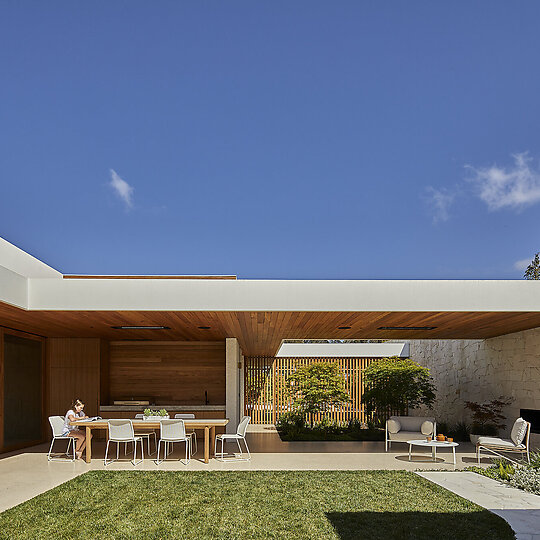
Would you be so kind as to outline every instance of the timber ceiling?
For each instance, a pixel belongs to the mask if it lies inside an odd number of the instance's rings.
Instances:
[[[160,341],[174,340],[187,341],[211,341],[234,337],[238,339],[245,355],[275,355],[283,339],[484,339],[533,328],[540,327],[540,312],[209,312],[109,311],[27,311],[0,302],[0,325],[6,327],[50,337],[98,337],[113,341],[145,339]],[[119,330],[110,327],[137,325],[168,326],[169,330]],[[434,326],[434,330],[378,330],[389,326]],[[351,326],[343,331],[339,326]],[[204,330],[198,327],[211,327]]]

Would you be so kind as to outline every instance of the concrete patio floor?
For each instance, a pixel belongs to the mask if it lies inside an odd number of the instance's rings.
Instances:
[[[143,463],[134,467],[129,461],[130,455],[124,457],[122,449],[120,455],[122,460],[108,465],[107,470],[156,470],[205,471],[218,470],[223,471],[246,470],[401,470],[430,470],[453,471],[452,455],[450,450],[438,452],[436,462],[432,461],[431,454],[420,448],[413,448],[412,462],[408,458],[408,444],[394,444],[387,454],[384,450],[384,442],[282,442],[274,428],[254,425],[246,437],[253,457],[250,461],[222,462],[212,459],[206,465],[202,460],[202,441],[199,441],[199,451],[187,466],[179,461],[168,461],[158,466],[155,462],[156,455],[146,456]],[[103,461],[105,445],[102,441],[94,441],[92,447],[93,460],[90,464],[80,460],[73,462],[48,462],[46,456],[48,445],[44,444],[8,454],[0,455],[0,476],[2,480],[0,488],[0,512],[16,505],[88,471],[105,469]],[[474,448],[471,444],[465,443],[458,446],[456,454],[457,470],[476,463]],[[184,446],[179,444],[170,458],[182,457]],[[57,450],[64,450],[63,442],[58,442]],[[492,462],[485,457],[482,465],[487,466]],[[236,449],[236,445],[230,445],[230,451]]]

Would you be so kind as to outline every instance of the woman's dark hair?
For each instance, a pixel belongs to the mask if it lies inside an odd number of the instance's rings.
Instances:
[[[71,407],[74,411],[76,406],[83,406],[84,408],[84,404],[80,399],[76,398],[74,399],[73,399]]]

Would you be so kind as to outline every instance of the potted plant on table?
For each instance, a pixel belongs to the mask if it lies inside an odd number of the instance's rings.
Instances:
[[[168,413],[165,409],[155,410],[153,410],[149,408],[148,408],[144,410],[144,418],[142,418],[146,421],[159,421],[165,419],[169,419],[170,417]]]
[[[499,430],[505,427],[506,416],[502,414],[502,409],[513,402],[513,398],[501,396],[490,401],[486,401],[482,403],[467,401],[465,403],[466,408],[472,412],[472,422],[470,439],[473,444],[477,444],[478,440],[480,436],[496,436]]]

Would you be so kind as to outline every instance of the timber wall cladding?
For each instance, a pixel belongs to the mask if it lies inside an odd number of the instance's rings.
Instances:
[[[73,399],[78,398],[85,402],[85,412],[89,415],[97,415],[99,410],[100,392],[100,366],[102,347],[101,340],[96,338],[49,338],[47,342],[48,407],[48,415],[65,415],[70,406]]]
[[[122,399],[146,399],[159,405],[204,405],[206,390],[209,404],[216,405],[225,404],[225,341],[207,342],[126,342],[112,341],[109,347],[110,360],[109,369],[110,401]]]
[[[285,358],[263,357],[245,357],[244,384],[244,393],[245,414],[251,416],[253,424],[275,424],[282,414],[292,410],[292,400],[288,394],[286,380],[298,367],[322,362],[337,363],[344,377],[346,389],[351,399],[351,403],[340,406],[332,406],[330,411],[314,415],[313,421],[319,421],[325,418],[341,423],[345,423],[353,419],[357,419],[363,422],[367,421],[362,401],[362,397],[364,389],[363,372],[367,366],[379,358]]]

